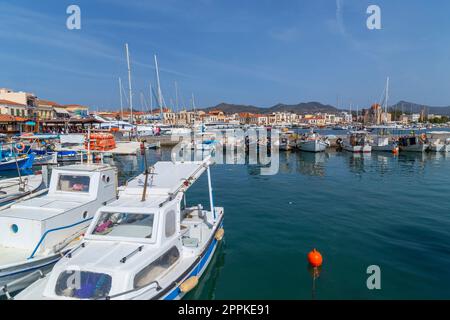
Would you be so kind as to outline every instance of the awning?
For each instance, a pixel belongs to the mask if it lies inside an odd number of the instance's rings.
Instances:
[[[70,115],[70,114],[66,109],[62,108],[54,108],[54,111],[57,113],[61,114],[65,114]]]

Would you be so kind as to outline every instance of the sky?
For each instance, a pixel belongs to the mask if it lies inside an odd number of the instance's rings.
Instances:
[[[175,100],[175,81],[179,88],[179,108],[190,105],[192,92],[198,107],[214,106],[222,102],[270,107],[278,103],[294,104],[300,102],[315,101],[345,107],[349,105],[365,107],[380,100],[385,86],[386,78],[390,76],[390,102],[404,100],[434,106],[450,106],[450,2],[446,0],[370,0],[94,0],[39,0],[0,1],[0,86],[19,91],[33,92],[40,98],[67,104],[77,103],[89,105],[94,109],[117,109],[120,104],[118,78],[123,78],[124,90],[128,90],[127,68],[124,44],[129,43],[131,60],[134,109],[148,109],[150,97],[150,84],[156,84],[153,54],[158,56],[163,95],[167,104]],[[366,25],[368,5],[377,4],[381,10],[381,30],[369,30]],[[81,8],[81,30],[67,30],[67,7],[74,4]]]

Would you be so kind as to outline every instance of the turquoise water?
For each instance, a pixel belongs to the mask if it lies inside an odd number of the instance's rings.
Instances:
[[[225,239],[197,288],[186,297],[190,299],[312,299],[312,280],[306,261],[306,254],[315,247],[324,255],[324,264],[316,284],[315,299],[450,299],[450,173],[450,155],[423,154],[400,154],[397,158],[390,154],[354,155],[336,152],[319,154],[293,152],[280,154],[280,172],[273,176],[259,176],[259,167],[242,165],[217,165],[211,168],[215,194],[215,205],[225,207]],[[107,160],[118,167],[121,184],[144,169],[142,157],[120,157]],[[204,175],[188,192],[188,203],[192,205],[200,203],[209,206],[206,177]],[[372,264],[381,267],[381,290],[369,291],[366,285],[366,268]],[[170,150],[148,151],[150,163],[169,159]]]
[[[310,154],[309,153],[280,153],[280,173],[274,176],[260,176],[258,168],[244,165],[215,165],[212,170],[216,205],[225,207],[226,218],[225,225],[226,238],[198,288],[187,297],[191,299],[312,299],[312,279],[306,263],[306,254],[316,247],[325,257],[320,277],[316,281],[315,299],[450,299],[450,182],[450,156],[431,154],[402,154],[398,157],[388,154],[376,154],[360,156],[343,153]],[[204,176],[190,191],[188,199],[189,204],[208,204],[207,183]],[[372,264],[381,267],[381,290],[369,291],[366,285],[366,268]],[[140,159],[123,159],[120,164],[122,179],[143,168]],[[168,151],[151,151],[150,157],[152,161],[168,159]]]

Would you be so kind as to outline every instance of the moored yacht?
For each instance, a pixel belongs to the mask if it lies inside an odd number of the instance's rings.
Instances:
[[[53,168],[48,194],[16,203],[0,212],[0,295],[10,293],[24,288],[38,277],[43,275],[65,253],[76,246],[98,208],[116,199],[117,185],[117,171],[108,165],[75,165],[57,168]]]
[[[214,207],[210,173],[211,157],[204,161],[178,163],[172,162],[159,162],[146,174],[141,175],[129,182],[120,192],[118,200],[98,210],[86,234],[83,242],[58,262],[50,274],[36,282],[16,296],[17,299],[95,300],[118,300],[179,299],[195,287],[211,260],[219,243],[224,236],[223,225],[224,208]],[[205,171],[208,175],[210,210],[206,210],[200,205],[186,207],[186,191]]]

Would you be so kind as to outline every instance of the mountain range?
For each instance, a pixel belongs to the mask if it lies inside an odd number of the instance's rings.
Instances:
[[[216,110],[220,110],[227,114],[241,113],[266,114],[277,112],[290,112],[298,114],[323,113],[335,113],[341,111],[348,111],[347,109],[337,108],[334,106],[323,104],[319,102],[308,102],[291,105],[285,104],[279,104],[267,108],[250,105],[245,105],[222,103],[216,106],[206,108],[202,109],[206,112]],[[400,101],[388,108],[392,111],[394,110],[399,111],[403,110],[404,113],[420,113],[423,109],[426,114],[436,114],[450,116],[450,106],[442,107],[423,105],[411,102],[404,101]]]

